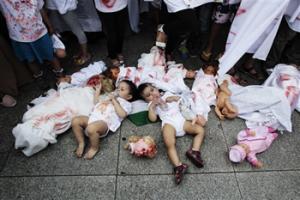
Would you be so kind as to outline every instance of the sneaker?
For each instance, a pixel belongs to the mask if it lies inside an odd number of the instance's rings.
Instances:
[[[195,151],[191,149],[187,151],[186,154],[186,155],[196,167],[201,168],[203,167],[203,160],[202,160],[200,151]]]
[[[174,168],[175,178],[175,182],[177,185],[180,184],[183,178],[183,177],[187,170],[188,169],[188,165],[183,163],[183,164],[180,165]]]

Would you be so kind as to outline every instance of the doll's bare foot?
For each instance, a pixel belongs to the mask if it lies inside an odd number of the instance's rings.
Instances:
[[[90,147],[84,157],[85,159],[90,160],[94,158],[94,157],[97,153],[99,149],[91,148]]]
[[[79,144],[76,150],[75,151],[76,156],[79,158],[81,158],[83,154],[84,150],[84,144]]]

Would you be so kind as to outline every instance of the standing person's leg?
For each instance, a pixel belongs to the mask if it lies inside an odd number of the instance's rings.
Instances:
[[[128,16],[127,8],[125,8],[117,13],[116,14],[116,28],[117,38],[116,47],[117,57],[120,62],[120,64],[122,64],[124,63],[123,50],[124,37],[125,33],[126,24]]]
[[[274,68],[275,65],[279,63],[282,56],[282,54],[285,48],[289,41],[291,41],[296,35],[298,33],[289,28],[285,18],[283,16],[283,18],[278,31],[271,48],[266,60],[264,68],[267,69]]]
[[[107,43],[108,57],[109,57],[111,61],[113,66],[119,66],[120,64],[120,63],[117,58],[117,42],[116,23],[116,13],[106,13],[98,12],[99,16],[103,26],[103,29],[107,39]]]
[[[87,42],[87,38],[84,31],[78,21],[78,19],[75,11],[69,11],[65,14],[61,15],[64,21],[71,29],[71,30],[76,36],[80,45],[80,49],[81,49],[80,55],[78,58],[78,64],[83,64],[89,60],[91,56],[88,51]]]

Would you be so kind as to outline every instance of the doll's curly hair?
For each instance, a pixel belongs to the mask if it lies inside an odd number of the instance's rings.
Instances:
[[[152,158],[156,155],[157,151],[157,147],[154,139],[150,136],[144,136],[142,137],[140,136],[133,135],[129,137],[128,142],[124,147],[126,149],[130,148],[129,147],[129,143],[135,143],[139,141],[141,139],[143,139],[145,142],[149,147],[147,150],[147,152],[145,154],[146,157]]]

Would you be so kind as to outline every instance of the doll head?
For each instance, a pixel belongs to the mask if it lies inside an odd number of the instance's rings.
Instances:
[[[125,99],[130,102],[131,102],[137,99],[138,97],[138,92],[136,86],[131,81],[127,80],[121,80],[118,85],[116,90],[117,96],[121,97],[121,98]]]
[[[230,161],[240,163],[238,162],[242,162],[246,157],[249,152],[249,147],[245,144],[239,144],[232,146],[230,149],[229,153],[229,157]]]
[[[161,95],[158,89],[158,88],[155,87],[149,83],[144,83],[140,85],[139,84],[138,90],[139,94],[146,102],[150,102],[157,98],[160,98]]]
[[[111,66],[113,67],[108,68],[103,74],[107,77],[111,78],[114,82],[115,81],[118,79],[118,76],[120,72],[120,68],[116,66]]]
[[[99,85],[101,83],[102,86],[101,91],[107,93],[109,93],[113,91],[114,89],[114,85],[112,80],[108,78],[103,75],[95,75],[90,78],[89,79],[87,82],[87,86],[94,87],[97,85]]]
[[[125,150],[126,149],[130,150],[130,153],[138,157],[144,156],[145,157],[152,158],[156,155],[157,151],[157,148],[155,142],[153,138],[149,136],[142,136],[144,137],[136,136],[130,136],[128,142],[125,146]]]
[[[219,68],[219,62],[215,60],[213,61],[212,61],[203,65],[202,68],[204,73],[208,75],[211,75],[216,76],[217,74],[217,72]]]

